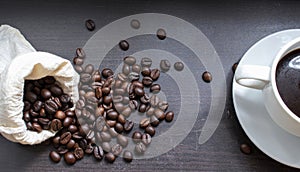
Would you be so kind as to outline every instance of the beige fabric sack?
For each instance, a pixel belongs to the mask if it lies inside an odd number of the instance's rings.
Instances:
[[[23,115],[23,95],[24,81],[27,79],[33,80],[42,78],[46,76],[53,76],[58,81],[64,92],[72,96],[74,102],[78,101],[78,90],[77,85],[79,81],[79,77],[73,68],[72,64],[67,60],[52,54],[44,52],[37,52],[18,30],[7,25],[2,25],[0,28],[0,133],[6,138],[11,141],[23,144],[38,144],[55,135],[55,132],[45,130],[39,133],[33,131],[27,130],[24,120],[22,119]]]

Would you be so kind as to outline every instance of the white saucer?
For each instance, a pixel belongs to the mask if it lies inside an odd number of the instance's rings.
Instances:
[[[292,135],[285,131],[275,124],[269,115],[263,103],[261,91],[244,87],[237,84],[234,78],[233,83],[233,101],[238,119],[243,129],[251,140],[259,149],[272,158],[282,163],[293,167],[300,168],[300,138],[296,136]],[[300,36],[300,29],[294,29],[292,30],[288,30],[275,33],[264,38],[251,47],[244,55],[239,64],[240,65],[248,64],[259,65],[270,65],[275,55],[284,44],[293,39]]]

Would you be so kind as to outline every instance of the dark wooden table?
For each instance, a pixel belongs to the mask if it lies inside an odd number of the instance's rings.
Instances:
[[[47,157],[51,146],[25,146],[10,142],[0,136],[0,171],[102,171],[106,170],[113,171],[148,171],[152,170],[177,171],[185,171],[189,170],[196,171],[288,171],[295,170],[272,159],[263,153],[248,139],[240,125],[235,114],[232,100],[231,89],[233,74],[231,66],[240,59],[250,46],[265,36],[278,31],[300,27],[300,1],[271,0],[249,1],[206,1],[200,2],[178,1],[137,1],[129,0],[125,1],[117,0],[93,1],[35,1],[19,2],[11,0],[0,2],[0,24],[8,24],[19,29],[37,50],[50,52],[69,59],[73,59],[75,48],[83,46],[86,42],[96,31],[90,33],[84,26],[85,20],[91,18],[95,20],[97,30],[113,21],[126,16],[139,13],[164,13],[181,18],[193,24],[205,34],[214,46],[221,59],[226,77],[227,89],[226,105],[222,119],[215,133],[205,144],[199,145],[197,141],[204,123],[198,118],[192,130],[184,140],[170,151],[158,157],[144,160],[135,160],[129,164],[118,158],[114,164],[109,164],[103,161],[98,163],[91,157],[86,157],[72,166],[68,166],[63,162],[56,164],[51,163]],[[204,103],[200,112],[204,117],[209,110],[210,98],[209,92],[204,94]],[[248,143],[252,148],[253,152],[249,155],[242,154],[239,148],[241,143]],[[204,71],[204,67],[199,67],[199,71]],[[198,81],[203,82],[200,75]],[[209,99],[206,103],[205,98]]]

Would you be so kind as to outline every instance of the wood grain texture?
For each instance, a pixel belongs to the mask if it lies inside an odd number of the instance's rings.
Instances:
[[[89,156],[78,162],[73,166],[68,166],[63,162],[54,165],[48,158],[48,154],[52,147],[40,145],[34,146],[25,146],[9,142],[0,136],[0,171],[130,171],[189,171],[293,171],[294,169],[281,164],[268,157],[252,144],[243,131],[237,120],[234,110],[231,93],[231,86],[233,74],[231,70],[232,65],[239,60],[248,48],[260,39],[267,35],[284,29],[299,28],[300,24],[300,1],[269,0],[257,1],[205,1],[201,2],[183,1],[145,1],[131,0],[123,1],[119,0],[89,1],[32,1],[21,2],[11,0],[7,1],[0,1],[0,24],[9,24],[20,29],[21,31],[37,50],[54,53],[71,60],[75,54],[75,49],[82,46],[95,32],[89,32],[84,25],[85,20],[90,18],[96,21],[96,30],[115,20],[125,16],[139,13],[152,12],[163,13],[173,15],[188,21],[196,26],[208,37],[220,56],[227,79],[227,101],[222,120],[217,130],[207,143],[199,145],[198,140],[205,117],[209,110],[211,96],[209,89],[209,84],[203,83],[199,74],[199,82],[203,87],[201,91],[203,100],[201,106],[200,116],[197,120],[191,133],[177,146],[167,153],[155,158],[143,160],[135,160],[129,164],[118,158],[114,164],[108,164],[104,161],[98,162]],[[239,149],[240,143],[249,143],[253,149],[253,153],[249,155],[242,154]],[[202,66],[193,66],[200,73],[206,69]],[[113,65],[115,61],[108,61],[109,65]],[[179,103],[175,98],[174,104]],[[151,40],[144,43],[151,44]],[[165,124],[165,129],[170,126]]]

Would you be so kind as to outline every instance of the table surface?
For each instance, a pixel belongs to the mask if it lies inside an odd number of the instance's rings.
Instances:
[[[51,146],[38,145],[34,146],[25,146],[7,141],[4,137],[0,137],[0,163],[1,171],[90,171],[98,171],[107,170],[120,171],[137,170],[141,171],[160,170],[172,171],[176,170],[185,171],[189,170],[196,171],[281,171],[291,171],[295,170],[272,159],[259,150],[248,138],[239,124],[233,107],[231,87],[233,75],[231,68],[233,64],[239,60],[249,47],[262,38],[270,34],[282,30],[300,28],[300,1],[271,0],[249,1],[176,1],[145,1],[131,0],[123,1],[119,0],[89,1],[35,1],[19,2],[11,0],[9,1],[0,1],[0,24],[8,24],[19,29],[37,50],[50,52],[69,59],[73,59],[75,48],[84,46],[87,40],[100,28],[118,19],[126,16],[141,13],[163,13],[181,18],[193,24],[205,34],[216,50],[221,60],[226,78],[227,89],[226,106],[220,124],[212,137],[204,144],[198,144],[198,140],[203,124],[202,118],[198,118],[192,130],[182,142],[165,154],[151,159],[135,160],[129,164],[118,158],[114,164],[109,164],[103,161],[98,163],[91,157],[86,157],[72,166],[68,166],[63,162],[56,164],[51,163],[48,157]],[[204,117],[209,111],[211,95],[208,84],[204,83],[199,75],[199,80],[204,86],[201,109],[200,114]],[[91,18],[96,22],[96,30],[92,32],[88,31],[84,25],[85,20]],[[253,152],[249,155],[242,154],[239,147],[243,143],[248,143],[252,148]],[[204,67],[199,67],[200,72],[206,71]]]

